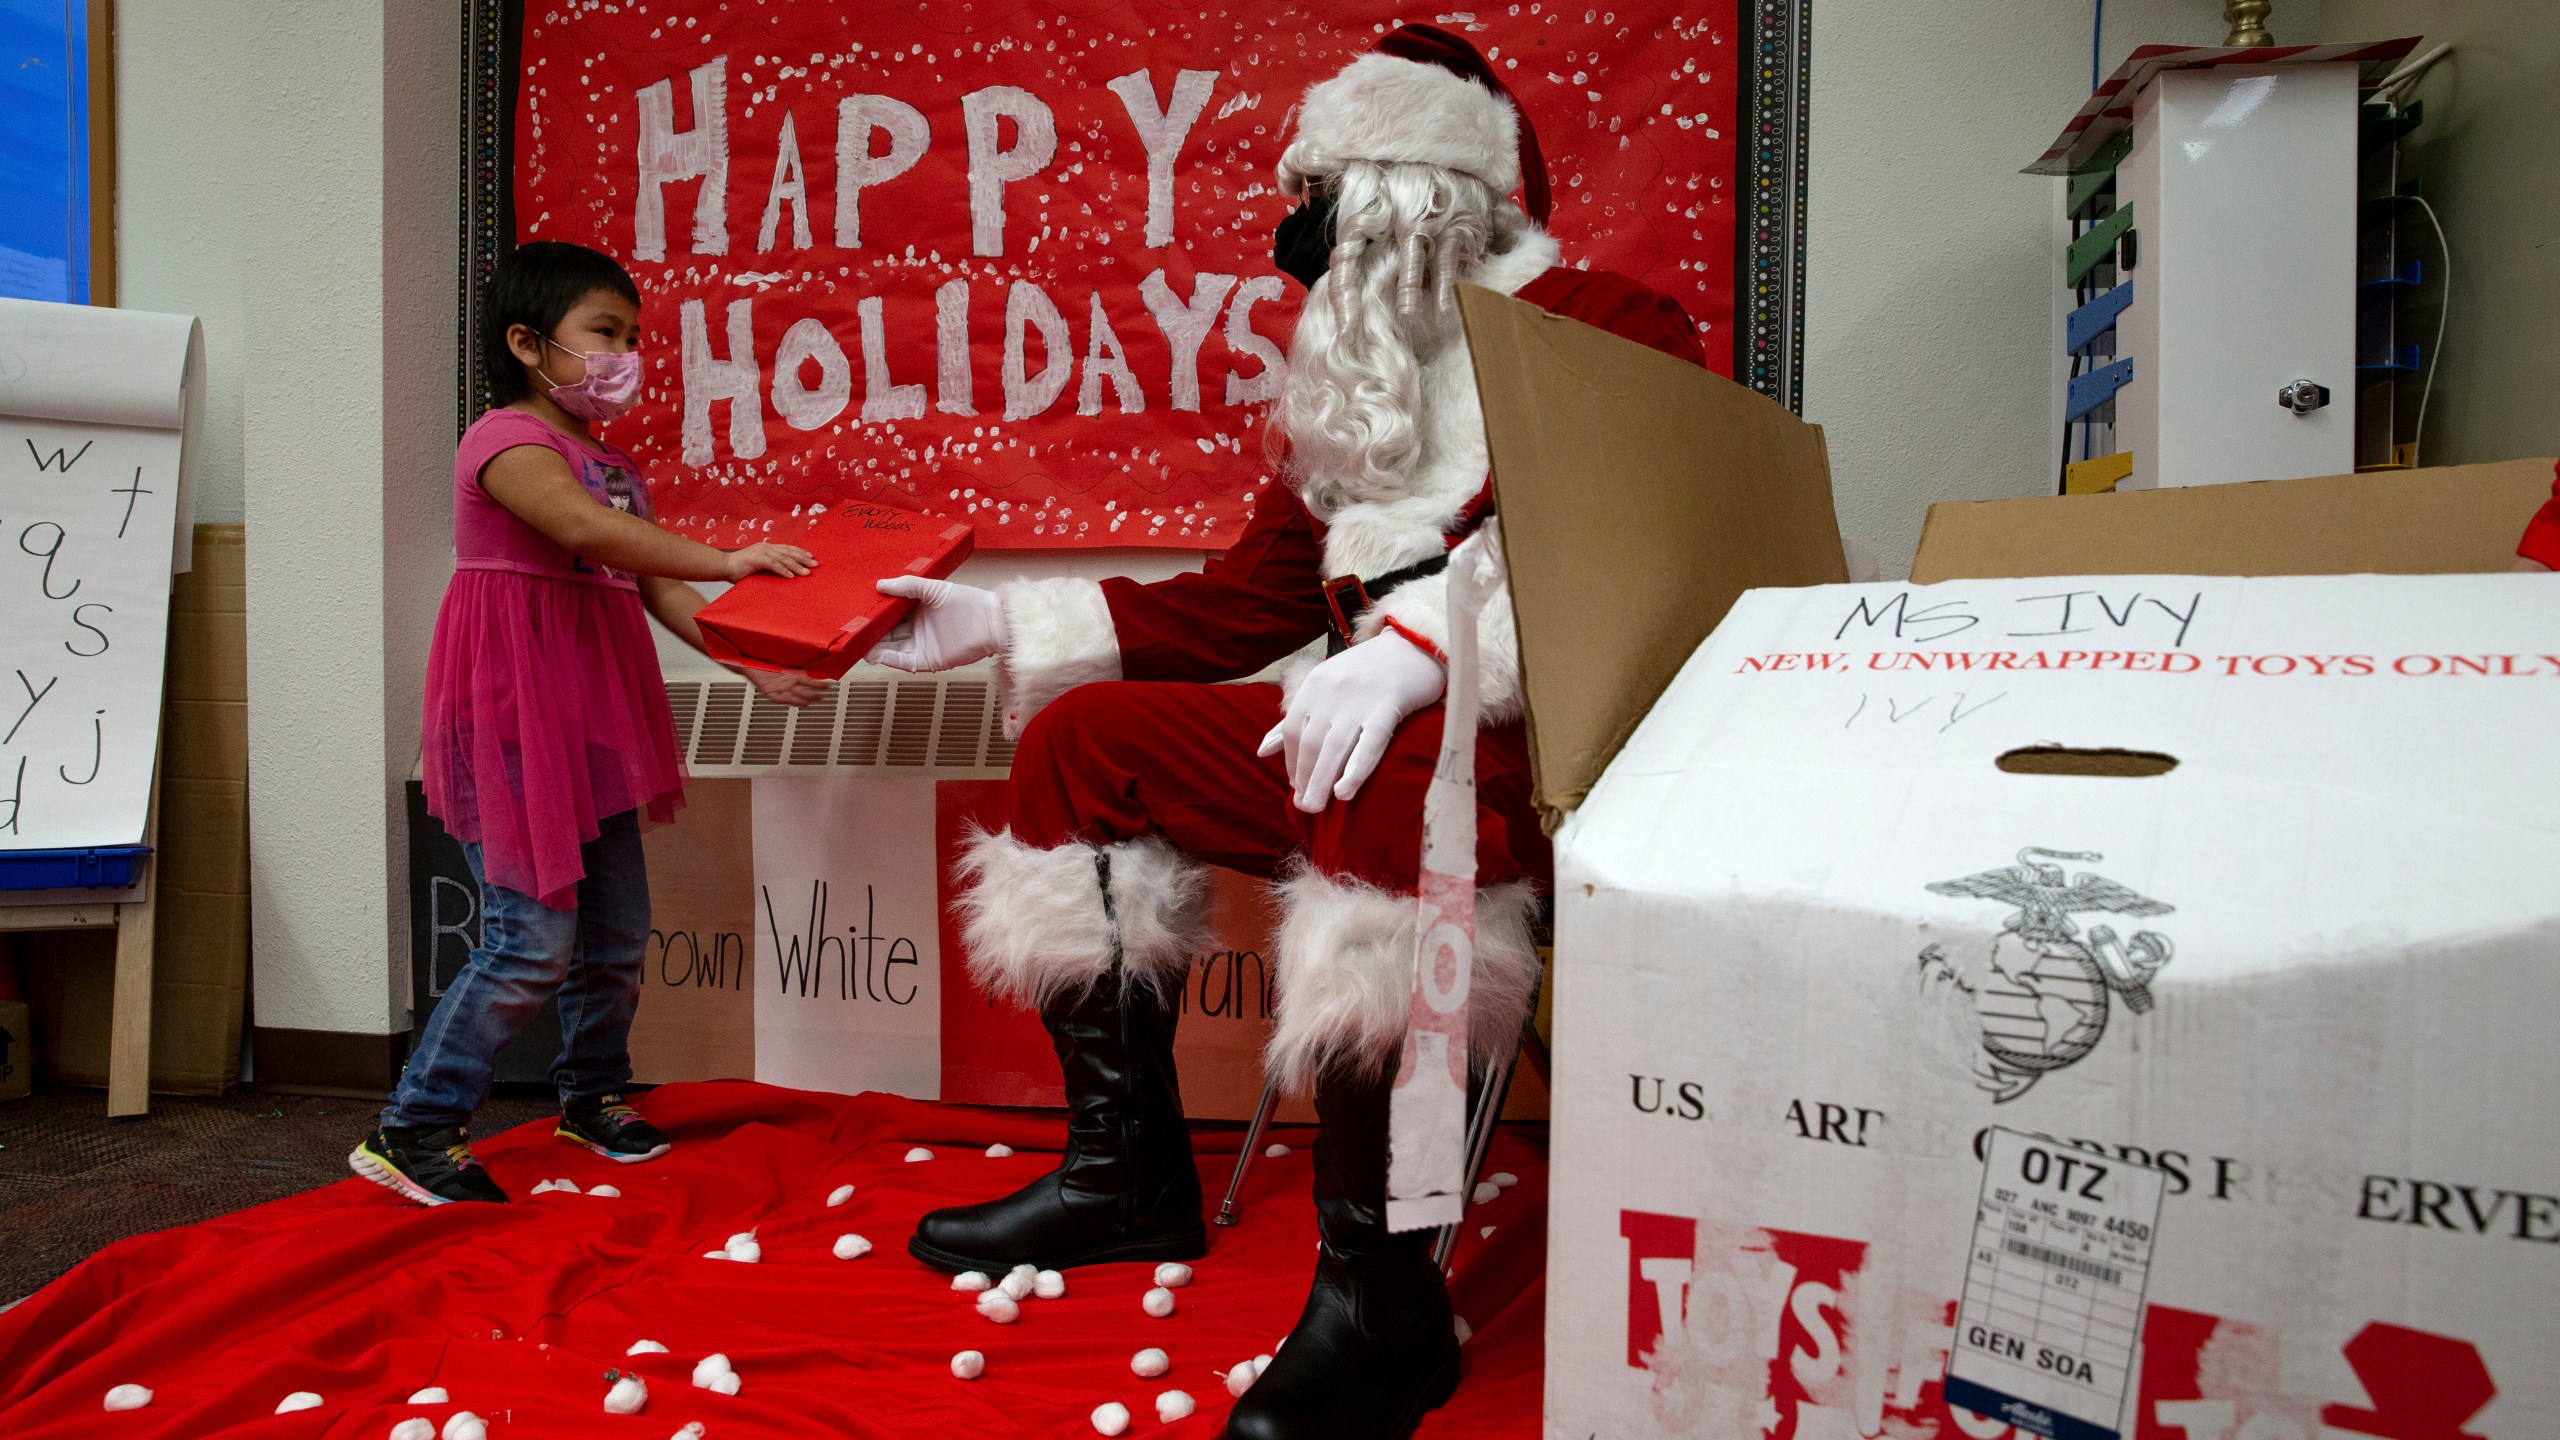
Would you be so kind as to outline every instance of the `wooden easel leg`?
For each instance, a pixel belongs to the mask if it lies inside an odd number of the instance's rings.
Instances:
[[[149,1107],[150,1050],[156,904],[148,900],[118,907],[111,1025],[107,1113],[111,1118],[146,1115]]]

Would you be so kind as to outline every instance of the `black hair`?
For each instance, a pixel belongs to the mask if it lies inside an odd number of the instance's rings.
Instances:
[[[638,305],[640,297],[633,279],[619,262],[599,251],[563,241],[535,240],[520,245],[498,264],[489,285],[481,337],[484,368],[492,406],[504,406],[533,393],[522,362],[510,350],[507,339],[510,328],[519,324],[548,337],[577,303],[593,291],[611,291]]]

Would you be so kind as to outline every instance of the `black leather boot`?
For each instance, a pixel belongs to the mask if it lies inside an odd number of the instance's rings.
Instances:
[[[1173,1051],[1179,996],[1131,980],[1118,965],[1089,988],[1043,1006],[1042,1017],[1062,1067],[1070,1115],[1067,1146],[1059,1169],[997,1201],[930,1211],[907,1246],[915,1259],[948,1272],[976,1270],[998,1278],[1022,1262],[1050,1270],[1111,1261],[1199,1259],[1206,1251],[1202,1193],[1181,1105]]]
[[[1385,1229],[1389,1097],[1393,1073],[1393,1061],[1386,1074],[1371,1080],[1324,1079],[1315,1094],[1321,1127],[1315,1160],[1315,1192],[1321,1242],[1313,1286],[1299,1320],[1259,1379],[1235,1404],[1223,1433],[1231,1440],[1403,1440],[1457,1387],[1461,1360],[1444,1279],[1431,1257],[1434,1230],[1392,1234]]]

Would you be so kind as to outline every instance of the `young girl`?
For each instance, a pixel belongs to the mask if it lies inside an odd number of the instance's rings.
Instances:
[[[428,808],[462,844],[482,894],[483,939],[432,1014],[374,1131],[349,1157],[354,1171],[423,1204],[508,1199],[468,1150],[466,1125],[490,1087],[494,1057],[555,992],[566,1044],[551,1072],[563,1105],[557,1135],[621,1163],[665,1154],[668,1140],[622,1101],[632,1071],[627,1046],[651,923],[639,817],[668,820],[682,800],[683,775],[645,612],[698,650],[700,594],[682,581],[807,574],[815,561],[801,548],[764,542],[725,552],[658,528],[633,459],[589,430],[627,411],[641,396],[637,287],[614,259],[577,245],[544,241],[522,245],[494,274],[482,340],[495,407],[461,438],[455,471],[456,568],[436,623],[426,681],[424,764]],[[769,700],[802,707],[824,691],[808,677],[746,673]]]

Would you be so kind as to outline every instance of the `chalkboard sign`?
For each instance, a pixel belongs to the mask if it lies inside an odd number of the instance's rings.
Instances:
[[[186,455],[201,367],[201,332],[190,317],[0,299],[0,622],[0,852],[131,846],[144,840],[157,752],[171,574],[186,567],[191,511]]]

